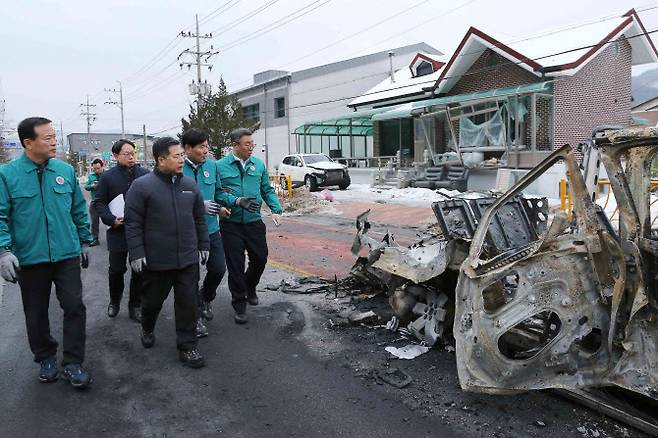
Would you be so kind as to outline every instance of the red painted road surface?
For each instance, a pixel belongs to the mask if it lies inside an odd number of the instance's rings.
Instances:
[[[369,219],[373,227],[369,234],[372,238],[382,238],[387,229],[386,225],[406,228],[395,234],[399,244],[408,245],[416,240],[414,232],[410,227],[426,224],[435,219],[431,209],[414,208],[397,205],[358,202],[352,203],[342,202],[335,207],[344,214],[336,217],[323,216],[319,224],[317,216],[284,217],[284,223],[276,229],[268,218],[264,219],[268,227],[269,258],[272,264],[282,267],[292,267],[300,274],[311,274],[326,278],[345,277],[354,263],[355,257],[350,251],[356,231],[353,220],[356,216],[371,208]]]

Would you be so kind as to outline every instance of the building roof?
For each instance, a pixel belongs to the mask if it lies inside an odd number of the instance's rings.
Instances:
[[[230,94],[239,94],[254,88],[263,86],[265,84],[275,82],[290,76],[292,81],[296,81],[356,67],[387,59],[390,51],[400,54],[416,53],[421,52],[434,57],[442,55],[442,53],[433,47],[423,42],[386,50],[362,56],[301,70],[294,72],[283,72],[279,75],[273,75],[262,81],[258,81],[258,78],[262,77],[260,72],[254,75],[254,84],[232,92]],[[269,70],[261,73],[277,72],[275,70]]]
[[[366,105],[370,105],[400,103],[410,100],[417,99],[427,94],[424,90],[432,86],[440,76],[442,70],[442,66],[435,72],[427,75],[414,77],[410,68],[407,65],[394,73],[394,82],[388,77],[378,84],[350,102],[348,107],[357,107]]]
[[[654,97],[639,104],[631,108],[631,112],[655,111],[658,111],[658,97]]]
[[[387,111],[377,113],[372,116],[372,121],[381,121],[412,117],[415,114],[421,114],[426,111],[442,108],[454,103],[461,103],[506,96],[521,95],[527,95],[537,93],[548,94],[552,93],[552,81],[545,81],[516,86],[494,89],[462,94],[419,100],[402,104],[397,106],[389,107]]]
[[[473,27],[469,29],[435,84],[435,93],[444,93],[450,90],[485,50],[489,49],[539,77],[546,76],[569,76],[576,73],[598,54],[616,40],[624,36],[632,46],[632,66],[658,61],[658,53],[635,10],[631,10],[620,17],[572,27],[517,41],[503,42],[506,38],[498,38]]]

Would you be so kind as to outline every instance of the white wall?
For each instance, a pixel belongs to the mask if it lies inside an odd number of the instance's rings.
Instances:
[[[289,123],[267,127],[267,142],[269,146],[268,167],[272,170],[289,152],[289,144],[292,153],[296,152],[296,136],[289,133],[305,123],[333,118],[351,111],[347,106],[349,102],[389,76],[389,58],[373,62],[315,76],[305,77],[304,71],[297,73],[293,73],[287,97]],[[263,90],[260,86],[247,94],[240,97],[241,104],[247,105],[260,98],[261,119],[264,111],[272,111],[273,101],[273,94],[270,90],[265,100],[266,106],[262,106]],[[394,69],[406,68],[411,61],[416,51],[400,52],[393,58]],[[260,128],[254,135],[255,146],[254,155],[265,160],[265,154],[260,150],[265,143],[265,125]],[[368,154],[372,156],[372,139],[368,138]]]

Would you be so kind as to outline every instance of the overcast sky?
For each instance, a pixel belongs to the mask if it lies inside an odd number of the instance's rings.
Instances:
[[[213,32],[213,40],[202,40],[203,47],[213,46],[222,52],[212,59],[213,69],[203,71],[203,77],[214,85],[222,75],[231,91],[250,85],[253,73],[269,69],[296,70],[423,41],[450,56],[470,25],[514,39],[622,13],[632,8],[641,9],[652,8],[639,14],[648,31],[658,29],[658,3],[606,0],[591,1],[553,0],[549,3],[529,0],[500,1],[480,0],[301,0],[110,0],[27,0],[10,2],[6,0],[0,9],[0,77],[2,95],[6,101],[6,122],[10,128],[26,116],[41,115],[63,123],[65,133],[87,131],[79,106],[89,94],[97,116],[91,131],[120,131],[119,108],[104,103],[112,95],[102,90],[117,86],[116,80],[123,80],[127,132],[141,133],[144,122],[148,133],[175,132],[181,116],[185,116],[192,99],[186,85],[197,76],[195,70],[180,69],[176,57],[183,49],[193,47],[193,39],[176,37],[181,30],[193,30],[195,12],[202,18],[201,33]],[[299,18],[265,33],[269,28],[284,23],[298,9]]]

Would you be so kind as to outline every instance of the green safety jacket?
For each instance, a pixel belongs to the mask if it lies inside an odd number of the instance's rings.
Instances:
[[[191,178],[195,180],[204,200],[212,200],[230,209],[235,203],[236,197],[224,191],[217,170],[216,160],[208,159],[195,168],[186,157],[183,169],[183,175]],[[206,219],[209,235],[211,235],[219,231],[219,225],[218,216],[206,214]]]
[[[38,166],[24,154],[0,168],[0,249],[11,249],[23,266],[41,263],[56,262],[80,256],[82,243],[88,243],[93,240],[84,196],[76,178],[74,167],[64,162],[51,158],[44,167],[41,184],[37,173]]]
[[[99,182],[100,178],[95,172],[90,172],[87,183],[86,182],[85,189],[90,192],[90,200],[93,201],[95,197],[96,188],[93,188],[93,184]]]
[[[232,153],[217,161],[218,170],[223,188],[230,190],[231,194],[237,197],[254,197],[260,205],[264,201],[273,213],[278,214],[283,212],[277,196],[269,180],[269,175],[263,161],[253,156],[246,160],[244,169],[239,161]],[[238,206],[233,206],[230,218],[222,220],[237,223],[249,223],[261,220],[260,210],[252,213]]]

